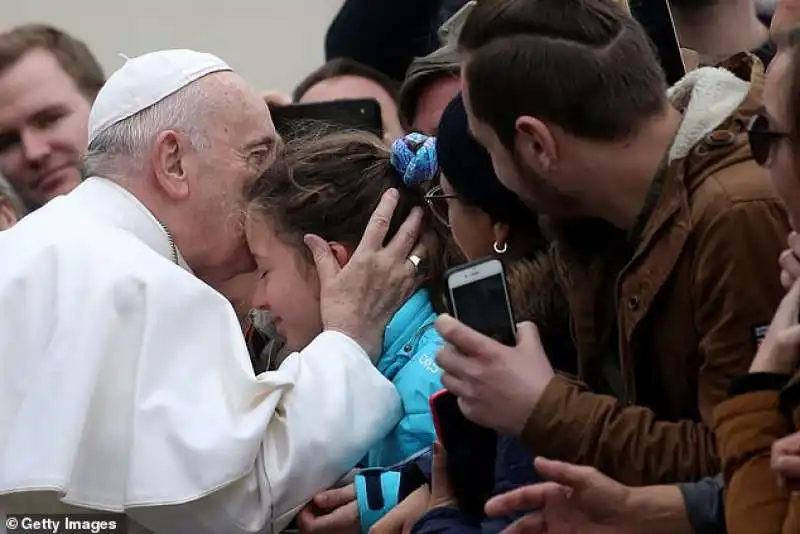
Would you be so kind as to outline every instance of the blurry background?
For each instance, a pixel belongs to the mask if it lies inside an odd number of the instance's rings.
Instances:
[[[85,41],[109,74],[121,65],[120,53],[131,56],[154,50],[168,48],[190,48],[215,53],[230,64],[258,88],[290,91],[295,84],[323,62],[325,31],[344,0],[229,0],[217,1],[169,0],[139,0],[133,3],[114,0],[80,0],[69,2],[53,0],[26,0],[22,2],[3,1],[1,31],[26,22],[41,22],[50,23]]]

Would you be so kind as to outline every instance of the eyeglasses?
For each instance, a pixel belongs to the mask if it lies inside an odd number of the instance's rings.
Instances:
[[[458,196],[454,194],[447,194],[443,192],[442,187],[438,185],[433,187],[426,193],[424,198],[434,217],[447,227],[450,228],[449,219],[448,215],[449,211],[447,200],[458,198]]]
[[[754,161],[761,166],[766,166],[774,149],[777,142],[787,137],[787,133],[772,130],[770,127],[770,121],[768,116],[760,112],[752,118],[748,126],[748,138],[751,151]]]

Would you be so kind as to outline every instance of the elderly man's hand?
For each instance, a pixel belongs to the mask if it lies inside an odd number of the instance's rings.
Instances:
[[[475,422],[508,435],[519,435],[537,403],[554,376],[553,369],[542,346],[536,326],[532,323],[523,323],[518,326],[516,347],[506,346],[468,327],[450,316],[443,315],[436,321],[436,328],[448,344],[437,354],[437,362],[443,371],[442,385],[458,397],[459,405],[465,416]]]
[[[410,295],[417,283],[417,267],[409,258],[416,244],[420,230],[423,214],[421,208],[415,208],[387,245],[383,246],[398,199],[398,190],[391,189],[384,194],[372,216],[360,243],[345,267],[340,267],[327,242],[318,236],[306,235],[305,242],[313,254],[319,276],[321,289],[320,304],[323,325],[325,329],[338,331],[352,338],[372,357],[379,357],[385,326],[394,313]],[[424,257],[424,250],[418,247],[414,252],[414,256]]]

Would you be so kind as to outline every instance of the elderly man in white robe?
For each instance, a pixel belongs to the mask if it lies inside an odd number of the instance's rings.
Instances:
[[[415,211],[388,245],[382,245],[398,197],[391,190],[382,200],[352,260],[341,270],[323,240],[315,236],[306,237],[320,272],[322,317],[326,329],[307,348],[288,357],[277,371],[254,375],[237,317],[227,299],[200,279],[227,280],[254,268],[241,228],[243,188],[270,165],[278,139],[262,97],[215,55],[171,49],[131,59],[113,75],[98,96],[89,118],[88,178],[70,194],[56,199],[0,236],[0,514],[102,511],[126,513],[132,531],[179,534],[279,532],[314,494],[331,486],[398,422],[401,407],[395,389],[373,366],[387,321],[412,288],[418,257],[412,257],[422,215]]]

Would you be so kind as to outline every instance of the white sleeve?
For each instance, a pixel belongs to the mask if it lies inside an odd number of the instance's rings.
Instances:
[[[285,528],[300,508],[317,492],[328,488],[350,470],[370,448],[396,425],[401,415],[399,397],[393,385],[379,373],[361,348],[348,337],[336,332],[324,332],[304,350],[289,356],[277,372],[292,384],[282,396],[269,423],[254,469],[249,475],[201,499],[182,505],[129,509],[130,517],[154,533],[187,534],[233,534],[259,532],[279,532]],[[274,381],[274,373],[267,372],[257,377],[261,381]]]

